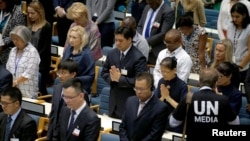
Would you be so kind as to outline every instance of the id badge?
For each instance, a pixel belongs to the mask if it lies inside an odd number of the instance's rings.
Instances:
[[[76,136],[79,136],[80,132],[81,131],[77,128],[75,128],[72,134]]]
[[[19,141],[19,138],[10,138],[10,141]]]
[[[127,76],[127,70],[125,69],[121,69],[121,74]]]

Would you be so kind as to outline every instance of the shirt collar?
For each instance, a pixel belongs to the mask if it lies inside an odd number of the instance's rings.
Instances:
[[[82,110],[86,107],[86,101],[84,101],[84,102],[76,111],[75,109],[76,115],[77,116],[78,116]]]
[[[132,43],[129,48],[128,47],[125,51],[121,51],[119,52],[124,54],[125,57],[126,55],[132,46]]]

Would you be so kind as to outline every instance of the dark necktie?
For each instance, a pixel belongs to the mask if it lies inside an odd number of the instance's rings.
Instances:
[[[150,31],[151,23],[154,13],[153,9],[151,13],[151,14],[147,23],[145,33],[145,38],[148,38],[150,35]]]
[[[11,129],[11,123],[12,119],[11,116],[8,116],[5,130],[5,136],[4,141],[8,141],[9,136]]]
[[[124,53],[121,53],[120,61],[123,61],[125,57]]]
[[[68,128],[68,132],[73,130],[74,122],[75,118],[74,120],[74,117],[76,113],[74,110],[71,110],[71,116],[70,123]]]

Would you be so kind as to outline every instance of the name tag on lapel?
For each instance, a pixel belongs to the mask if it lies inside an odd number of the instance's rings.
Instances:
[[[128,71],[125,69],[121,69],[121,74],[127,76]]]
[[[160,27],[160,23],[156,22],[154,22],[153,25],[153,27],[158,28]]]
[[[81,131],[77,128],[75,128],[72,134],[75,136],[79,136],[80,132]]]
[[[19,138],[11,138],[10,141],[19,141]]]

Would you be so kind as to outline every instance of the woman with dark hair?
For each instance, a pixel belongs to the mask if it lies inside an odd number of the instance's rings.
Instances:
[[[163,101],[167,104],[168,110],[168,115],[170,115],[172,111],[176,108],[181,99],[186,95],[188,91],[187,84],[177,76],[176,71],[177,61],[175,57],[167,57],[163,59],[160,64],[161,73],[163,77],[159,80],[157,88],[155,91],[155,95],[159,97],[161,101]],[[179,132],[183,131],[179,128],[173,129],[167,123],[167,125],[166,129],[172,131]]]
[[[233,43],[233,63],[234,61],[239,68],[240,70],[241,79],[241,83],[242,81],[243,83],[246,76],[247,70],[249,68],[250,60],[250,20],[248,10],[246,6],[242,3],[238,2],[239,3],[234,4],[232,8],[231,9],[232,23],[230,23],[230,24],[227,31],[227,36],[229,40]]]
[[[217,85],[217,89],[219,93],[221,93],[229,98],[229,101],[230,105],[236,114],[238,115],[242,104],[242,94],[239,90],[239,89],[234,86],[231,80],[233,80],[232,79],[234,68],[233,64],[229,62],[222,62],[217,65],[215,69],[218,71],[219,79],[218,77]]]
[[[206,66],[206,61],[207,59],[205,45],[206,47],[207,38],[207,34],[204,28],[194,24],[192,17],[187,13],[187,14],[180,18],[178,22],[177,21],[177,26],[182,33],[182,37],[183,45],[184,46],[186,51],[190,56],[192,60],[193,64],[192,69],[191,67],[191,72],[199,74],[201,69],[205,68]]]
[[[9,34],[13,28],[17,25],[26,25],[25,16],[21,11],[20,0],[0,0],[0,33],[2,36],[3,43],[1,44],[0,45],[0,58],[4,66],[5,66],[9,55],[9,53],[12,47],[14,46],[10,36],[9,35]]]

